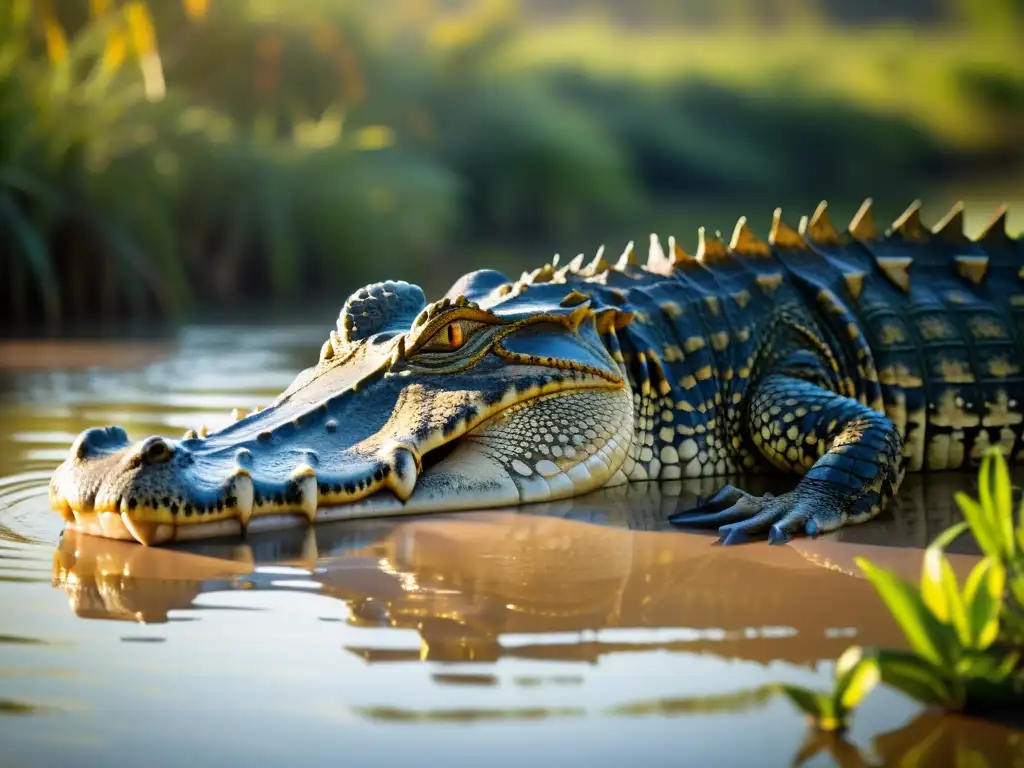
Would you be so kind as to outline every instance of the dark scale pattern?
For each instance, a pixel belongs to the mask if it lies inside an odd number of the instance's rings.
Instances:
[[[635,318],[625,329],[606,337],[614,356],[619,349],[633,384],[636,436],[623,471],[632,479],[672,479],[724,474],[742,466],[749,455],[740,434],[739,409],[751,371],[755,334],[751,326],[753,297],[749,289],[750,275],[742,271],[729,275],[696,264],[665,277],[638,270],[629,273],[629,284],[620,279],[610,302],[608,290],[590,289],[602,304],[613,303],[619,307],[621,295]]]
[[[805,475],[792,492],[776,497],[753,497],[729,486],[711,499],[706,507],[677,517],[679,521],[688,525],[718,525],[726,543],[735,543],[767,530],[771,542],[784,542],[797,532],[815,534],[837,528],[848,522],[861,522],[875,516],[893,496],[899,480],[900,439],[890,420],[854,399],[837,395],[808,380],[773,374],[759,385],[752,400],[750,422],[754,441],[765,456],[780,469]]]
[[[787,521],[771,535],[779,541],[797,530],[827,530],[848,521],[859,522],[877,513],[894,494],[901,469],[954,469],[978,461],[986,448],[997,444],[1004,453],[1020,460],[1024,308],[1024,266],[1019,241],[1001,240],[1002,264],[993,261],[985,276],[1002,269],[1007,280],[998,285],[965,279],[959,253],[987,254],[986,244],[950,244],[926,233],[911,241],[905,227],[884,238],[858,224],[858,238],[833,231],[820,208],[805,232],[754,256],[719,249],[702,259],[652,254],[648,271],[629,264],[576,281],[570,272],[567,287],[594,296],[598,306],[619,306],[636,314],[630,326],[605,338],[609,348],[624,363],[633,387],[636,433],[625,469],[630,479],[668,479],[771,467],[806,476],[798,489],[805,498],[815,487],[831,501],[806,505],[823,510],[817,519],[804,508],[795,518],[776,501],[771,512],[743,530],[744,535]],[[796,349],[822,368],[809,382],[802,374],[778,377]],[[877,465],[870,477],[845,474],[849,463],[871,460]],[[791,385],[790,393],[766,386],[769,378]],[[799,399],[815,393],[814,411]],[[846,455],[863,447],[869,458]],[[668,269],[657,258],[674,261]]]

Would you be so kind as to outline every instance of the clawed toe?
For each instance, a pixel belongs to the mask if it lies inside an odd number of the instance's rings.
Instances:
[[[750,535],[746,529],[740,523],[735,525],[723,526],[719,529],[719,543],[726,546],[730,545],[747,543],[750,539]]]
[[[684,522],[689,525],[714,525],[716,521],[713,516],[726,511],[747,495],[742,491],[731,485],[725,485],[703,504],[688,510],[670,516],[669,521],[674,523],[679,522]]]
[[[776,523],[769,528],[768,540],[770,544],[784,544],[789,542],[792,537],[780,524]]]
[[[820,520],[815,520],[807,499],[797,494],[786,494],[776,497],[770,494],[759,497],[753,496],[731,486],[726,486],[705,503],[696,508],[672,515],[668,520],[678,527],[701,528],[717,527],[720,544],[727,545],[744,543],[756,538],[766,538],[770,544],[779,545],[788,543],[796,535],[803,533],[813,536],[823,530]]]
[[[709,528],[733,523],[737,523],[756,515],[760,508],[761,500],[746,493],[730,485],[726,485],[703,504],[696,507],[670,516],[669,520],[672,524],[683,527]]]
[[[671,516],[670,520],[673,524],[686,527],[692,527],[707,528],[740,522],[750,517],[751,512],[747,506],[737,503],[721,511],[704,513],[684,512]]]

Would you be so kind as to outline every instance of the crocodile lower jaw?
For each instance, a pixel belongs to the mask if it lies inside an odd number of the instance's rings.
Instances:
[[[518,489],[510,479],[503,483],[490,478],[487,482],[477,482],[476,496],[469,498],[451,497],[452,473],[446,472],[439,465],[420,476],[414,495],[404,503],[391,493],[382,492],[357,502],[342,505],[320,506],[312,520],[306,514],[285,512],[252,517],[243,529],[240,519],[234,518],[176,526],[171,524],[133,521],[127,513],[71,511],[72,519],[67,521],[66,528],[101,537],[138,542],[147,546],[175,542],[234,536],[245,533],[257,533],[357,518],[406,515],[519,505],[521,501]],[[472,482],[472,478],[464,477],[463,481]]]
[[[569,390],[525,401],[502,411],[458,439],[453,450],[441,460],[424,468],[404,502],[387,487],[361,499],[341,504],[321,504],[313,509],[252,514],[244,521],[237,516],[178,524],[140,520],[117,508],[83,511],[51,499],[63,513],[67,528],[102,537],[154,545],[275,530],[350,519],[507,507],[579,496],[596,489],[628,482],[622,470],[633,435],[633,405],[629,388],[614,390]],[[552,448],[537,450],[536,426],[546,408],[551,419],[573,405],[596,416],[596,430],[563,438],[550,436]]]

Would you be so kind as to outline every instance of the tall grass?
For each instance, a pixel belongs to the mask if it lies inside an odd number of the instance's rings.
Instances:
[[[847,33],[816,26],[771,36],[719,30],[713,35],[645,30],[643,36],[601,25],[531,24],[509,0],[470,3],[470,10],[419,18],[430,4],[389,1],[384,16],[370,0],[338,4],[315,0],[83,3],[16,1],[0,7],[0,244],[0,277],[6,285],[0,319],[68,328],[103,317],[179,316],[191,308],[343,296],[363,282],[399,275],[434,280],[499,260],[517,270],[509,253],[545,251],[558,242],[580,248],[635,228],[650,230],[669,201],[704,211],[720,205],[738,216],[737,201],[818,198],[907,197],[970,173],[1007,172],[1024,159],[1020,141],[1024,68],[1003,37],[988,45],[974,33]]]
[[[0,118],[5,139],[0,146],[0,235],[11,278],[8,283],[11,305],[22,308],[33,300],[40,301],[45,319],[52,325],[59,324],[62,313],[73,299],[61,290],[64,277],[95,269],[103,288],[115,281],[137,309],[153,298],[168,312],[178,307],[186,292],[185,276],[173,250],[175,229],[169,219],[168,191],[163,184],[148,184],[165,139],[154,127],[159,115],[148,105],[140,80],[119,75],[116,62],[104,54],[107,29],[99,23],[67,45],[49,31],[47,56],[33,55],[29,29],[32,21],[29,3],[19,0],[0,12]],[[87,263],[87,253],[102,253],[103,261]]]
[[[380,277],[400,262],[436,252],[455,215],[456,178],[444,168],[390,146],[388,131],[371,127],[345,132],[340,117],[328,114],[317,120],[295,121],[288,136],[265,135],[212,108],[189,104],[181,92],[154,87],[152,66],[127,66],[123,55],[111,55],[111,41],[126,28],[126,18],[107,14],[92,20],[73,36],[41,51],[33,45],[31,3],[21,0],[0,12],[0,119],[5,140],[0,149],[0,270],[7,279],[6,320],[43,319],[50,328],[67,327],[69,320],[177,315],[198,301],[231,301],[247,294],[297,299],[305,282],[318,285],[347,271],[348,281]],[[47,30],[47,41],[63,31]]]

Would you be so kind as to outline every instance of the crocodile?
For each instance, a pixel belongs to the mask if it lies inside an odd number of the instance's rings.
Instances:
[[[469,272],[431,304],[418,286],[394,280],[363,287],[348,298],[314,365],[303,371],[269,407],[242,414],[218,432],[188,431],[180,441],[157,436],[133,442],[120,427],[91,428],[80,434],[50,481],[50,499],[68,528],[152,545],[349,518],[500,507],[564,499],[620,484],[773,472],[796,476],[788,491],[757,496],[729,483],[670,521],[676,526],[715,529],[725,545],[761,538],[776,544],[872,519],[894,498],[905,472],[953,470],[972,466],[990,449],[1021,460],[1024,392],[1024,246],[1007,232],[1005,205],[976,239],[965,236],[959,202],[934,228],[925,227],[917,200],[890,226],[881,231],[868,198],[843,232],[833,225],[825,202],[793,228],[777,209],[766,241],[740,217],[729,240],[700,228],[695,254],[651,234],[648,258],[642,265],[631,242],[617,260],[580,255],[562,265],[557,257],[514,280],[492,269]]]

